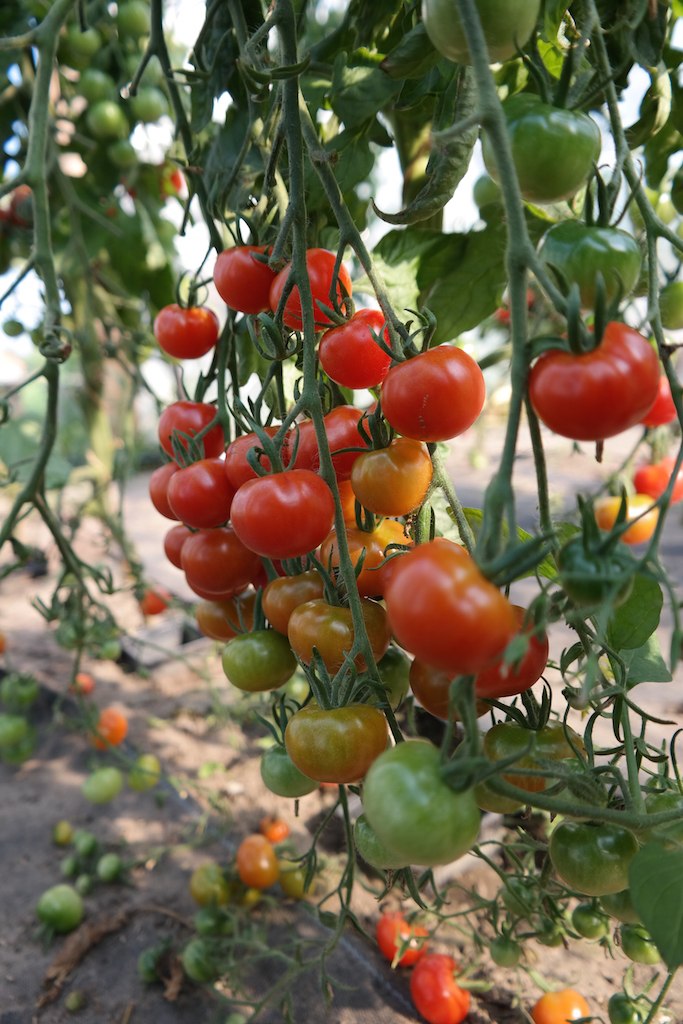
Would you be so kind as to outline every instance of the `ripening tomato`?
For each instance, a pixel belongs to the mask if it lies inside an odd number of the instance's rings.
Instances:
[[[517,754],[518,758],[513,763],[514,771],[502,776],[504,780],[528,792],[542,792],[552,781],[538,775],[524,775],[515,773],[519,769],[539,770],[541,761],[569,761],[585,751],[583,740],[576,732],[562,722],[551,722],[539,730],[532,730],[514,722],[499,722],[490,728],[483,737],[483,753],[493,763],[509,760]]]
[[[502,658],[498,658],[490,665],[478,673],[475,679],[475,692],[477,697],[487,699],[504,697],[519,694],[530,688],[540,677],[544,670],[548,661],[549,645],[547,634],[543,631],[534,630],[533,622],[522,630],[526,610],[520,606],[512,605],[517,621],[518,629],[522,631],[518,636],[522,636],[529,642],[523,655],[516,662],[507,662]]]
[[[235,595],[246,588],[260,567],[260,557],[241,542],[231,525],[208,530],[200,530],[186,540],[181,551],[181,563],[189,586],[203,597],[223,600]]]
[[[433,472],[431,459],[426,443],[410,438],[398,437],[392,440],[388,447],[361,454],[354,463],[351,473],[351,483],[355,496],[364,507],[377,515],[398,517],[408,514],[420,506],[424,500],[431,484]]]
[[[168,455],[174,456],[173,440],[174,435],[183,449],[187,449],[187,441],[179,435],[185,434],[193,438],[206,428],[216,418],[216,410],[214,406],[206,403],[179,401],[169,406],[162,412],[158,426],[159,442]],[[202,437],[204,456],[208,458],[217,456],[223,453],[225,442],[223,429],[219,422]]]
[[[255,479],[258,475],[249,463],[247,457],[252,450],[261,450],[261,443],[257,434],[253,432],[238,436],[226,449],[224,467],[228,480],[235,491],[248,480]],[[263,454],[259,461],[265,472],[271,472],[270,460]],[[280,453],[284,465],[288,464],[287,449],[288,440],[286,438]],[[265,434],[273,438],[278,431],[277,427],[272,426],[262,428]]]
[[[428,943],[424,941],[431,934],[422,926],[409,924],[403,914],[399,911],[386,911],[379,918],[376,925],[376,941],[382,955],[394,965],[400,967],[412,967],[425,954],[428,948]],[[402,948],[402,955],[397,956]]]
[[[673,399],[670,385],[666,374],[660,374],[657,394],[651,407],[640,421],[643,425],[650,428],[671,423],[677,418],[677,411]]]
[[[165,554],[170,563],[178,568],[182,568],[181,558],[182,548],[186,540],[192,535],[192,531],[182,523],[171,528],[165,535],[163,545]]]
[[[304,555],[314,550],[328,534],[334,520],[335,508],[333,495],[325,481],[311,470],[294,469],[249,480],[240,487],[232,502],[231,517],[233,528],[245,546],[267,558],[285,559]]]
[[[591,1016],[591,1011],[589,1005],[583,996],[571,989],[564,989],[559,991],[546,993],[536,1002],[531,1011],[531,1018],[535,1024],[563,1024]]]
[[[254,257],[271,253],[270,247],[247,245],[233,247],[220,253],[216,260],[213,276],[216,289],[228,307],[236,311],[248,314],[257,314],[270,308],[270,290],[277,273],[265,261]]]
[[[75,676],[73,682],[69,687],[69,691],[84,696],[89,696],[95,690],[95,681],[92,675],[87,672],[78,672]]]
[[[286,750],[294,765],[307,777],[318,781],[339,784],[355,783],[364,777],[371,765],[387,747],[388,727],[385,716],[378,708],[365,704],[352,704],[340,707],[325,709],[312,702],[294,714],[288,722],[284,737]]]
[[[416,964],[410,979],[411,996],[416,1009],[429,1024],[461,1024],[465,1019],[469,1011],[471,999],[470,992],[458,985],[456,979],[458,968],[456,961],[446,954],[428,953]]]
[[[199,460],[179,470],[169,478],[167,492],[168,503],[176,518],[188,526],[197,529],[203,529],[220,526],[228,520],[235,490],[230,484],[226,475],[223,462],[220,458],[213,457]]]
[[[298,606],[314,599],[323,597],[324,587],[322,578],[316,569],[296,575],[280,577],[270,581],[262,591],[262,609],[267,619],[278,632],[286,635],[291,615]]]
[[[170,480],[179,469],[178,465],[174,461],[170,461],[154,470],[149,480],[149,492],[152,503],[158,512],[165,517],[172,520],[180,519],[172,510],[168,501],[168,487]]]
[[[321,309],[321,305],[332,308],[336,306],[343,312],[345,308],[345,298],[351,294],[352,286],[349,274],[344,265],[340,265],[336,285],[334,279],[336,255],[324,249],[314,248],[306,252],[306,265],[313,302],[315,330],[319,330],[331,324],[329,316]],[[284,325],[293,330],[303,329],[302,306],[298,287],[294,285],[284,303],[283,320]],[[276,312],[292,272],[292,265],[288,264],[275,276],[270,289],[269,299],[271,311]]]
[[[355,635],[350,608],[332,605],[324,599],[314,599],[296,607],[290,617],[287,634],[292,649],[305,664],[312,663],[314,647],[330,675],[334,675],[344,664],[346,654],[351,651]],[[376,661],[382,657],[388,648],[391,638],[391,634],[384,606],[365,598],[362,602],[362,612],[370,646]],[[366,667],[364,658],[359,653],[354,662],[359,671]]]
[[[578,354],[557,348],[544,352],[532,368],[529,377],[529,395],[531,403],[540,420],[555,433],[575,440],[600,441],[613,436],[639,423],[656,399],[660,374],[659,363],[655,350],[643,336],[623,323],[611,322],[606,326],[601,342],[591,351]]]
[[[387,347],[391,347],[391,339],[386,328],[384,314],[378,310],[360,309],[346,323],[328,330],[321,338],[318,351],[321,366],[330,379],[344,387],[354,389],[375,388],[384,380],[391,364],[391,355],[380,347],[374,335],[379,335]]]
[[[162,308],[155,319],[153,327],[154,335],[160,348],[167,354],[177,359],[197,359],[208,353],[216,344],[219,333],[219,322],[212,310],[201,306],[183,307],[174,303]]]
[[[648,495],[652,499],[658,499],[667,488],[672,477],[676,460],[671,456],[663,459],[656,463],[639,466],[634,472],[633,485],[638,494]],[[675,504],[683,500],[683,465],[677,473],[671,496],[671,504]]]
[[[645,493],[626,496],[626,521],[637,520],[621,534],[621,539],[624,543],[632,545],[642,543],[650,539],[656,527],[659,517],[659,508],[653,505],[651,497]],[[610,531],[614,528],[622,503],[622,498],[617,496],[605,496],[594,501],[594,512],[596,521],[601,530]]]
[[[428,664],[452,674],[471,674],[481,671],[502,653],[516,631],[517,623],[513,607],[504,595],[482,575],[474,561],[463,548],[442,538],[419,545],[399,558],[390,575],[384,596],[391,628],[398,644]]]
[[[146,588],[143,593],[139,603],[140,610],[144,616],[152,616],[161,614],[167,610],[171,596],[169,592],[163,589],[157,588]]]
[[[414,658],[410,665],[409,674],[410,689],[421,706],[432,715],[445,721],[452,717],[457,718],[454,708],[450,708],[450,690],[454,675],[439,670],[425,663],[418,658]],[[476,705],[479,718],[490,710],[489,705],[479,699]]]
[[[359,424],[364,415],[363,411],[349,405],[342,405],[334,408],[324,416],[324,425],[336,477],[338,481],[344,481],[350,478],[353,465],[360,454],[369,448],[370,441],[360,433]],[[291,447],[297,446],[294,466],[318,472],[320,465],[320,456],[313,422],[309,420],[298,424],[298,439],[291,442]]]
[[[273,815],[266,815],[259,821],[259,830],[268,840],[271,844],[276,845],[285,841],[290,833],[290,829],[286,821]]]
[[[222,652],[222,667],[227,678],[236,688],[249,692],[262,692],[279,688],[285,684],[295,672],[297,665],[296,660],[286,637],[274,630],[268,629],[258,629],[248,633],[242,633],[229,640]]]
[[[92,743],[98,749],[104,750],[109,746],[118,746],[124,741],[128,731],[128,722],[126,716],[119,710],[113,707],[107,707],[100,712],[92,737]]]
[[[217,601],[205,600],[197,604],[195,608],[195,616],[198,628],[206,636],[212,639],[226,642],[242,632],[248,632],[253,628],[255,603],[256,595],[254,591],[246,591],[226,600]]]
[[[192,898],[200,907],[214,907],[223,906],[229,902],[230,894],[229,886],[224,871],[216,861],[208,861],[195,868],[190,878],[189,887]]]
[[[347,527],[346,538],[351,560],[355,568],[362,557],[362,566],[356,577],[356,584],[362,597],[380,597],[384,594],[389,577],[396,565],[395,556],[399,549],[390,546],[409,547],[414,543],[407,535],[405,524],[393,519],[384,519],[369,531],[360,530],[355,526]],[[334,573],[339,567],[339,553],[336,530],[333,528],[322,543],[320,550],[320,560],[324,566]]]
[[[239,878],[247,887],[260,890],[268,888],[276,883],[279,877],[279,868],[276,854],[273,846],[266,837],[260,834],[253,834],[245,837],[239,845],[236,854],[236,865]]]
[[[389,371],[381,387],[381,401],[383,414],[393,428],[406,437],[429,442],[445,441],[460,435],[473,424],[481,412],[485,398],[485,385],[483,375],[477,363],[462,349],[446,344],[423,352],[408,360],[393,366]]]

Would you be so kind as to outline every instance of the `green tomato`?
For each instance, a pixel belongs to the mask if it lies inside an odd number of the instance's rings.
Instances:
[[[475,797],[478,805],[481,810],[499,814],[513,814],[524,806],[523,802],[498,794],[484,781],[475,785],[474,790]]]
[[[33,753],[35,749],[37,741],[37,737],[36,732],[33,726],[27,725],[26,732],[18,742],[14,744],[2,746],[0,749],[0,759],[3,763],[11,765],[19,765],[26,761]]]
[[[123,870],[123,862],[120,856],[116,853],[110,852],[101,856],[97,863],[96,870],[97,877],[102,881],[107,883],[115,881],[120,878]]]
[[[662,324],[667,330],[683,330],[683,281],[674,281],[664,286],[660,293],[659,301]]]
[[[42,894],[36,906],[36,913],[40,921],[49,928],[60,934],[69,932],[76,928],[82,921],[84,910],[82,898],[72,886],[63,883],[51,887]]]
[[[95,804],[105,804],[114,799],[122,789],[124,780],[122,772],[117,767],[110,766],[97,769],[88,776],[80,789],[86,799]]]
[[[139,38],[150,34],[151,18],[149,5],[143,0],[127,0],[119,5],[116,20],[118,32],[121,36]]]
[[[623,891],[628,885],[628,868],[639,847],[636,837],[624,827],[608,824],[596,824],[564,820],[554,828],[549,841],[549,856],[557,875],[570,889],[593,897]]]
[[[11,712],[25,712],[34,704],[39,694],[39,685],[35,677],[29,674],[11,673],[4,677],[0,686],[0,700]]]
[[[204,939],[194,938],[183,949],[180,959],[185,973],[191,980],[201,984],[214,981],[218,976],[217,966],[211,953],[211,949]]]
[[[490,942],[489,950],[491,958],[496,965],[503,967],[512,967],[517,965],[521,957],[522,950],[520,944],[508,936],[500,935]]]
[[[89,28],[82,32],[77,24],[70,24],[60,37],[58,47],[58,57],[61,62],[75,69],[80,70],[87,68],[93,57],[102,48],[102,39],[99,33],[93,28]]]
[[[159,980],[158,968],[161,952],[158,947],[151,947],[142,951],[139,955],[137,961],[137,973],[140,980],[147,984],[152,984]]]
[[[406,866],[405,860],[401,857],[395,855],[381,842],[375,832],[371,827],[365,815],[361,814],[354,823],[353,834],[355,849],[361,858],[372,867],[378,870],[395,870]]]
[[[641,251],[637,241],[628,233],[620,229],[609,227],[589,226],[580,221],[566,220],[553,225],[542,238],[538,251],[539,258],[545,266],[556,272],[561,287],[567,289],[574,284],[579,290],[581,305],[586,309],[594,309],[596,300],[596,278],[599,272],[603,278],[605,298],[608,304],[629,296],[639,281],[642,260]]]
[[[395,646],[391,646],[377,664],[380,675],[390,706],[395,710],[400,706],[409,688],[409,679],[410,661],[406,655]]]
[[[80,76],[78,86],[80,94],[91,104],[95,103],[101,100],[111,100],[115,99],[117,92],[116,82],[109,74],[96,68],[87,68]]]
[[[319,783],[307,776],[297,768],[284,747],[279,745],[266,750],[262,756],[260,766],[261,776],[264,783],[269,790],[277,795],[285,797],[296,798],[304,796],[318,788]]]
[[[675,211],[679,214],[683,214],[683,165],[675,172],[671,185],[671,201]]]
[[[216,907],[224,905],[229,902],[231,891],[223,870],[218,863],[211,861],[198,866],[192,873],[189,885],[191,896],[200,907]]]
[[[138,153],[132,144],[129,139],[119,139],[111,143],[107,148],[107,155],[109,159],[114,166],[123,170],[136,166],[139,161]]]
[[[636,1001],[632,999],[624,993],[615,993],[610,998],[608,1002],[608,1015],[610,1024],[644,1024],[647,1015],[647,1011],[643,1011],[638,1005]]]
[[[61,859],[60,865],[60,872],[64,877],[71,878],[75,877],[79,873],[80,865],[78,857],[74,854],[70,854]]]
[[[539,97],[531,94],[517,94],[506,100],[503,105],[511,148],[521,194],[526,201],[540,204],[555,203],[573,196],[585,183],[599,157],[601,146],[600,132],[596,123],[586,114],[552,106],[541,101]],[[486,167],[494,181],[501,183],[489,135],[483,134],[483,156]]]
[[[93,880],[91,875],[84,873],[78,875],[74,882],[74,887],[79,894],[83,896],[88,894],[92,891],[93,885]]]
[[[515,917],[527,919],[537,912],[540,905],[540,897],[538,881],[529,877],[511,877],[506,879],[499,891],[501,901],[506,910]]]
[[[633,924],[640,924],[641,920],[639,915],[633,906],[629,889],[625,889],[619,892],[603,895],[600,899],[600,904],[608,915],[624,923]]]
[[[580,534],[569,540],[560,550],[557,561],[560,582],[568,597],[577,605],[583,607],[598,607],[609,602],[614,608],[625,602],[632,592],[636,571],[636,562],[624,544],[617,544],[606,550],[589,550]]]
[[[292,651],[287,637],[274,630],[263,629],[237,635],[229,641],[223,649],[222,660],[223,671],[230,682],[239,689],[249,692],[260,692],[275,689],[285,684],[293,675],[297,667],[296,659]]]
[[[157,122],[162,116],[168,113],[168,104],[165,94],[159,89],[153,86],[147,86],[139,89],[136,95],[132,96],[130,102],[132,112],[135,119],[145,124]]]
[[[501,191],[498,185],[490,175],[481,175],[474,184],[473,189],[473,196],[474,200],[480,212],[484,207],[495,204],[501,205],[502,201]]]
[[[74,829],[69,821],[62,819],[55,824],[53,828],[52,837],[54,844],[58,846],[66,846],[70,844],[74,837]]]
[[[594,903],[581,903],[574,908],[571,918],[572,927],[581,937],[591,941],[595,941],[606,937],[610,930],[610,926],[608,918],[596,908]]]
[[[116,102],[112,100],[101,100],[88,108],[86,115],[86,124],[89,131],[96,140],[101,141],[125,138],[129,132],[129,123],[123,108]]]
[[[363,807],[368,823],[382,843],[403,863],[428,866],[450,863],[469,851],[477,839],[480,825],[480,814],[472,789],[457,793],[443,779],[440,751],[426,740],[408,740],[388,749],[375,760],[367,774],[363,789]]]
[[[477,11],[480,19],[491,63],[503,61],[513,56],[528,40],[536,24],[540,7],[540,0],[476,0]],[[455,0],[423,0],[422,17],[428,35],[437,51],[449,59],[461,64],[471,63],[468,47]]]
[[[558,947],[564,944],[564,931],[556,922],[546,919],[541,922],[537,927],[535,937],[539,944],[552,948]]]
[[[24,741],[30,731],[30,726],[28,720],[21,715],[0,713],[0,753],[15,747]]]
[[[653,965],[660,962],[661,956],[650,934],[642,925],[630,924],[622,924],[619,930],[619,937],[622,950],[629,959],[634,962],[647,965]]]
[[[78,829],[73,836],[73,843],[77,854],[81,859],[86,859],[92,856],[96,851],[98,846],[98,842],[95,836],[90,832]]]
[[[221,936],[232,935],[235,930],[234,919],[220,907],[204,906],[193,917],[194,928],[200,936]]]
[[[161,766],[158,758],[152,754],[141,754],[136,760],[128,775],[128,784],[131,789],[141,792],[154,788],[159,782],[161,775]]]

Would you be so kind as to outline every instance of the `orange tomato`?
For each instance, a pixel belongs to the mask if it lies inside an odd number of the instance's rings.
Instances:
[[[626,497],[626,521],[637,520],[620,536],[623,542],[633,545],[645,542],[652,536],[659,518],[659,509],[653,506],[652,498],[645,494],[637,494]],[[611,531],[615,525],[622,501],[621,497],[606,496],[596,500],[594,504],[594,513],[597,524],[602,530]]]
[[[113,707],[109,707],[101,710],[95,729],[92,740],[94,746],[98,749],[104,750],[109,746],[116,746],[121,744],[127,735],[128,723],[126,716],[119,710]]]
[[[95,681],[92,675],[86,672],[80,672],[75,675],[73,682],[69,687],[69,691],[83,696],[87,696],[91,694],[95,687]]]
[[[236,865],[239,878],[247,888],[260,890],[268,888],[278,881],[280,869],[273,845],[266,837],[260,834],[251,834],[243,839],[236,852]]]
[[[591,1015],[590,1007],[584,997],[573,989],[564,989],[556,992],[545,993],[536,1003],[530,1012],[534,1024],[565,1024]]]
[[[283,820],[271,815],[266,815],[261,820],[259,824],[259,829],[262,835],[264,835],[268,841],[274,845],[281,843],[290,835],[290,829],[287,823]]]

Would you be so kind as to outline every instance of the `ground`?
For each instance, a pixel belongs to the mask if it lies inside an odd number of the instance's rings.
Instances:
[[[128,649],[129,665],[94,660],[83,665],[96,679],[96,705],[120,704],[130,716],[130,733],[122,752],[123,761],[140,751],[157,753],[167,780],[157,789],[141,794],[126,787],[112,803],[97,807],[84,799],[80,787],[93,765],[111,762],[111,755],[95,753],[84,735],[79,705],[66,694],[71,662],[30,602],[51,592],[57,560],[42,531],[26,521],[24,538],[48,551],[49,576],[11,575],[0,583],[0,628],[9,640],[4,668],[33,672],[43,686],[33,716],[40,737],[35,755],[18,768],[0,767],[3,788],[0,959],[0,1024],[59,1024],[73,1017],[64,1004],[70,992],[83,992],[87,1005],[73,1018],[90,1024],[222,1024],[236,1007],[222,991],[183,982],[171,955],[165,965],[166,984],[144,985],[137,973],[139,952],[167,938],[176,952],[189,940],[195,907],[187,886],[192,869],[210,858],[229,863],[239,840],[271,812],[287,819],[293,850],[306,851],[313,830],[334,799],[324,788],[300,800],[299,812],[264,789],[258,768],[264,732],[245,701],[225,685],[215,644],[186,631],[187,617],[178,609],[145,624],[131,595],[116,596],[117,615],[140,644]],[[585,943],[553,948],[527,943],[524,969],[499,969],[455,932],[438,932],[436,946],[453,952],[478,983],[468,1020],[473,1024],[522,1024],[542,985],[579,988],[604,1021],[608,996],[619,987],[626,961],[619,949],[611,953]],[[378,911],[378,881],[359,868],[361,883],[355,909],[366,935],[347,927],[327,966],[336,991],[331,1007],[325,1006],[314,971],[300,976],[294,987],[294,1020],[373,1024],[418,1020],[409,997],[408,976],[383,962],[371,937]],[[124,883],[96,885],[86,899],[86,923],[75,935],[45,944],[38,934],[34,908],[41,891],[63,880],[59,867],[66,852],[53,844],[52,826],[62,818],[95,834],[103,850],[118,850],[129,868]],[[312,902],[294,903],[275,893],[245,916],[256,959],[242,959],[241,972],[250,999],[258,999],[279,977],[273,948],[318,950],[331,936],[312,913]],[[147,476],[134,478],[126,502],[126,519],[150,577],[188,599],[176,570],[164,563],[160,544],[168,525],[147,503]],[[633,437],[631,432],[616,444],[608,444],[603,465],[596,464],[589,450],[573,454],[570,442],[553,441],[550,449],[554,502],[567,504],[577,489],[588,490],[621,460]],[[494,419],[482,431],[477,447],[454,446],[448,465],[466,504],[479,502],[481,473],[470,464],[499,451],[500,428]],[[654,713],[672,724],[660,726],[664,737],[681,724],[680,669],[673,683],[643,687]],[[457,884],[474,885],[483,896],[495,891],[495,877],[477,861],[467,857],[452,870],[452,909],[457,909]],[[107,562],[121,579],[125,568],[116,550],[105,551],[97,523],[84,520],[80,533],[81,556]],[[517,478],[522,523],[533,526],[535,486],[529,456],[522,452]],[[682,573],[681,513],[675,510],[666,529],[663,554],[670,569]],[[330,828],[321,845],[322,878],[332,879],[338,862],[338,829]],[[683,981],[676,980],[667,1001],[675,1020],[683,1020]],[[284,1020],[281,1011],[269,1007],[257,1019],[269,1024]],[[661,634],[664,648],[672,625],[664,617]],[[636,979],[648,978],[651,970],[638,967]],[[494,832],[500,824],[491,817],[485,827]],[[392,895],[381,905],[396,905]]]

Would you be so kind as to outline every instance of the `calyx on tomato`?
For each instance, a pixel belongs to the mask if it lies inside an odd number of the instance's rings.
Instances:
[[[571,197],[584,184],[600,154],[601,143],[599,127],[586,113],[551,106],[532,94],[518,94],[505,101],[503,105],[514,163],[522,197],[532,203],[554,203]],[[488,171],[495,182],[500,182],[494,154],[489,137],[485,134],[483,140],[483,157]]]
[[[581,304],[585,309],[594,309],[596,301],[596,281],[598,273],[602,276],[606,303],[609,305],[630,295],[639,280],[642,258],[639,245],[631,235],[620,229],[611,227],[589,226],[579,221],[566,220],[553,225],[542,238],[538,251],[541,262],[557,273],[561,286],[568,288],[574,284],[578,286]]]
[[[601,441],[636,425],[651,406],[657,393],[659,378],[659,362],[655,350],[643,336],[623,323],[612,321],[607,324],[599,344],[592,351],[576,353],[558,347],[544,352],[531,369],[528,386],[530,401],[539,419],[556,434],[580,441]]]
[[[560,550],[557,557],[560,583],[568,596],[576,605],[584,607],[594,607],[609,601],[614,608],[625,602],[633,589],[637,563],[627,548],[621,543],[593,546],[582,535],[570,539]]]

